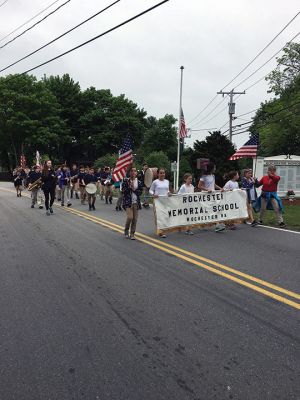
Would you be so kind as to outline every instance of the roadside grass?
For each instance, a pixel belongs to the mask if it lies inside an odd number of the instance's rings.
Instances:
[[[283,217],[288,229],[299,231],[300,231],[300,206],[298,205],[293,205],[287,204],[289,205],[284,205],[284,212]],[[268,210],[267,210],[265,214],[264,221],[264,225],[274,226],[278,225],[274,211]],[[258,213],[254,213],[255,217],[258,221],[259,218],[259,214]]]

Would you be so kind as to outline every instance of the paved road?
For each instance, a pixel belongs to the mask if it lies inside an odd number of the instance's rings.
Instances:
[[[0,183],[0,230],[1,250],[0,273],[0,400],[25,400],[114,399],[118,400],[261,399],[300,399],[299,298],[299,253],[300,235],[262,228],[253,229],[242,225],[238,230],[217,234],[208,230],[197,230],[195,236],[189,238],[180,233],[171,235],[164,241],[155,241],[152,210],[143,210],[140,215],[138,231],[147,235],[134,242],[124,239],[116,226],[103,226],[103,219],[122,226],[124,221],[124,213],[118,213],[98,200],[97,210],[88,221],[86,208],[74,203],[73,212],[57,207],[53,216],[47,217],[43,211],[29,208],[29,200],[2,189],[12,186]],[[233,271],[223,269],[229,266]]]

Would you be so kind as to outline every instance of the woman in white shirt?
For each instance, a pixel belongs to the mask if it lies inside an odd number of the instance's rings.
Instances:
[[[231,191],[237,189],[239,189],[238,181],[239,177],[239,173],[236,171],[230,171],[228,174],[229,179],[230,179],[225,185],[223,189],[226,191]],[[231,223],[229,224],[227,224],[228,228],[232,230],[235,230],[236,228],[235,224]]]
[[[194,193],[194,187],[192,184],[192,176],[190,173],[186,173],[183,177],[184,184],[181,186],[178,192],[178,194]],[[186,231],[184,232],[188,235],[193,235],[194,233],[187,227]]]
[[[165,179],[165,169],[161,168],[158,171],[158,179],[155,179],[152,183],[151,188],[150,186],[149,192],[154,198],[158,198],[160,196],[167,196],[170,194],[169,187],[169,180]],[[159,236],[163,238],[166,238],[166,234],[160,233]]]

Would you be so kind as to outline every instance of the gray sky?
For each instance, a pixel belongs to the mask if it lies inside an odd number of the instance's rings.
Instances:
[[[64,57],[34,71],[37,77],[68,73],[83,87],[110,88],[114,96],[123,93],[151,115],[161,117],[168,113],[178,115],[179,97],[180,66],[184,65],[183,106],[187,126],[194,129],[219,128],[228,121],[227,99],[209,115],[212,109],[223,99],[220,95],[194,122],[189,123],[208,103],[216,93],[228,83],[283,27],[299,10],[299,1],[289,0],[284,3],[278,0],[211,0],[206,2],[198,0],[172,0],[148,14]],[[66,6],[11,44],[0,50],[0,68],[4,67],[14,61],[39,47],[112,2],[105,0],[71,0]],[[4,74],[22,72],[96,35],[159,2],[159,0],[122,0],[114,7],[35,55],[8,70]],[[42,17],[41,16],[2,42],[3,37],[55,0],[9,0],[0,10],[0,46]],[[229,90],[250,74],[288,42],[299,30],[300,20],[300,15],[254,63],[226,89]],[[260,107],[260,103],[269,98],[266,82],[262,81],[236,100],[236,116]],[[276,64],[275,58],[236,90],[242,91],[274,68]],[[207,131],[193,132],[187,144],[191,145],[194,140],[205,138]],[[237,146],[241,145],[249,138],[247,133],[233,137]],[[253,113],[236,120],[240,123],[247,122]],[[66,0],[61,0],[42,15],[43,16]]]

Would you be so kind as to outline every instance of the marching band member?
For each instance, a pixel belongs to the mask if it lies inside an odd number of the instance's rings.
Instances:
[[[251,169],[248,169],[244,170],[244,175],[242,179],[242,189],[246,191],[247,197],[247,206],[249,218],[249,222],[250,222],[252,227],[256,226],[259,223],[254,219],[253,214],[253,207],[252,207],[255,202],[257,198],[257,194],[255,188],[257,184],[257,180],[256,179],[252,177],[252,171]]]
[[[275,212],[277,219],[279,227],[283,228],[287,227],[283,220],[282,212],[283,208],[281,199],[277,196],[277,187],[280,180],[280,176],[276,175],[276,167],[273,165],[269,166],[267,171],[267,175],[263,176],[259,182],[258,181],[258,186],[262,186],[262,190],[261,195],[258,199],[257,203],[260,210],[260,219],[259,224],[262,224],[264,215],[267,208],[271,209],[273,208]]]
[[[112,179],[110,171],[110,167],[105,167],[104,172],[101,176],[105,178],[104,182],[105,190],[105,200],[106,204],[108,204],[108,200],[111,205],[112,203],[112,188],[113,186],[111,180]]]
[[[76,199],[79,199],[78,192],[77,194],[78,186],[78,169],[76,164],[73,164],[71,170],[70,169],[71,183],[71,187],[70,196],[72,200],[73,196],[73,195],[75,191],[75,195]]]
[[[67,166],[66,165],[62,165],[60,174],[58,176],[58,183],[61,193],[61,206],[64,206],[65,195],[66,195],[67,203],[67,207],[69,207],[72,205],[70,201],[70,184],[71,176]]]
[[[32,184],[40,179],[41,179],[42,174],[41,173],[40,167],[39,165],[35,165],[31,171],[29,172],[28,177],[29,184]],[[40,209],[44,208],[43,207],[40,201],[40,197],[38,202],[38,195],[40,191],[40,185],[39,185],[32,189],[31,190],[31,208],[34,208],[35,204],[38,203]]]
[[[45,199],[46,214],[48,215],[53,214],[53,209],[52,207],[54,202],[55,196],[56,185],[57,181],[57,177],[55,172],[52,166],[52,164],[51,160],[49,160],[45,162],[42,173],[42,189],[44,193]]]
[[[21,194],[23,186],[23,181],[26,177],[25,171],[24,171],[22,167],[17,167],[14,171],[13,175],[14,185],[16,190],[17,196],[17,197],[21,197]]]
[[[140,179],[142,183],[143,189],[143,195],[142,193],[143,200],[142,204],[144,208],[149,208],[149,188],[147,187],[146,186],[144,182],[145,178],[145,174],[148,169],[149,168],[147,163],[144,163],[143,166],[143,168],[140,174]]]
[[[125,209],[127,216],[125,227],[124,234],[126,238],[130,238],[131,240],[135,240],[135,234],[138,216],[138,210],[140,207],[140,196],[142,192],[142,186],[141,182],[137,178],[137,172],[136,168],[131,167],[129,171],[130,177],[123,180],[122,186],[123,198],[123,208]],[[130,237],[129,234],[129,228],[130,230]]]
[[[188,173],[186,173],[183,177],[184,184],[183,182],[183,184],[180,188],[178,192],[178,194],[193,193],[194,193],[194,187],[192,184],[192,174]],[[188,226],[185,232],[187,235],[191,235],[195,234],[190,229]]]
[[[78,177],[78,181],[80,194],[81,204],[84,205],[85,205],[86,195],[85,187],[84,178],[86,174],[85,171],[84,166],[81,165],[79,170]]]
[[[100,195],[100,199],[103,200],[104,198],[104,192],[105,188],[104,184],[105,178],[103,176],[104,172],[104,168],[102,168],[104,167],[100,168],[99,172],[100,182],[99,189]]]
[[[89,183],[93,183],[96,184],[97,179],[94,173],[94,169],[92,166],[90,169],[89,167],[89,172],[85,175],[83,179],[85,186],[89,184]],[[94,210],[95,210],[96,193],[92,194],[86,192],[88,200],[89,207],[89,211]]]
[[[116,190],[118,194],[117,199],[116,208],[115,206],[116,211],[122,211],[123,194],[122,189],[122,181],[119,181],[114,183],[115,190]]]
[[[61,201],[61,189],[58,183],[60,174],[61,174],[61,166],[57,167],[56,171],[55,171],[57,179],[56,192],[56,196],[55,196],[57,200],[57,201]]]
[[[209,193],[213,192],[211,191],[219,190],[223,191],[223,189],[215,183],[215,175],[214,175],[216,168],[215,164],[211,162],[208,162],[206,170],[206,174],[202,175],[200,179],[198,184],[198,188],[202,191],[206,191]],[[215,227],[215,232],[220,232],[225,230],[225,228],[224,224],[217,223]]]
[[[159,168],[158,173],[158,178],[153,181],[149,190],[149,192],[154,198],[158,198],[160,196],[165,196],[170,195],[169,184],[169,180],[165,179],[165,169],[163,168]],[[162,238],[166,238],[166,234],[161,233],[158,235]]]

